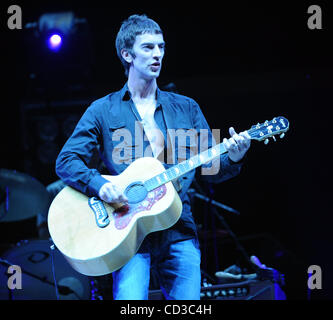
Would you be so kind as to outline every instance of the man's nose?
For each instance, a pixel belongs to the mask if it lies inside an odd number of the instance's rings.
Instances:
[[[160,58],[162,55],[162,53],[159,47],[159,46],[156,45],[153,51],[153,57],[155,57]]]

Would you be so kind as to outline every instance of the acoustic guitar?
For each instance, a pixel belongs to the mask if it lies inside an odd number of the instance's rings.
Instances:
[[[95,197],[89,197],[69,186],[65,187],[54,199],[49,209],[48,218],[49,232],[54,243],[75,270],[85,275],[96,276],[108,274],[120,268],[130,260],[138,250],[144,239],[149,233],[166,229],[175,224],[180,217],[182,210],[182,202],[172,183],[173,180],[227,152],[222,142],[207,150],[192,157],[166,170],[160,161],[151,157],[145,157],[134,160],[119,176],[104,175],[102,176],[120,188],[128,199],[128,204],[109,204]],[[262,141],[279,134],[281,138],[289,128],[289,121],[283,117],[277,117],[272,120],[252,126],[248,131],[251,139]]]

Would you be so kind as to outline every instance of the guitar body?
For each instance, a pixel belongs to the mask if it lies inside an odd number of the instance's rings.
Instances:
[[[105,275],[119,269],[135,255],[144,239],[149,233],[166,229],[175,224],[180,217],[182,210],[182,203],[171,181],[147,193],[142,200],[131,203],[127,206],[118,205],[113,206],[97,199],[103,206],[108,217],[105,226],[97,223],[98,214],[92,210],[91,199],[82,193],[70,187],[65,187],[54,199],[49,209],[48,220],[49,231],[54,243],[75,270],[83,274],[91,276]],[[145,181],[165,171],[163,165],[155,158],[145,157],[136,160],[130,164],[124,172],[117,176],[103,175],[106,179],[118,186],[120,190],[124,192],[135,182]]]

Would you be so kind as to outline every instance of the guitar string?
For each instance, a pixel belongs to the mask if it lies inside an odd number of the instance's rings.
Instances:
[[[174,171],[170,170],[175,168],[170,168],[159,174],[154,177],[147,180],[143,183],[154,183],[153,179],[157,179],[158,176],[162,182],[163,183],[158,183],[158,184],[154,189],[158,187],[163,184],[165,184],[173,180],[171,175],[174,175]],[[183,166],[188,166],[189,160],[195,161],[195,160],[200,159],[199,154],[198,154],[188,160],[184,161],[185,162],[176,165],[179,169],[180,167],[180,172],[184,171],[181,175],[185,174],[188,169],[191,169],[185,167],[185,171]],[[261,124],[259,128],[253,127],[247,130],[248,133],[251,134],[256,131],[262,128]],[[195,167],[199,166],[208,161],[204,161],[206,162],[199,161],[199,164],[195,163]],[[163,175],[167,175],[167,181],[163,182],[164,178]],[[174,178],[175,178],[180,175],[178,174],[180,173],[176,173]],[[139,192],[134,190],[135,195],[137,195],[138,193]]]

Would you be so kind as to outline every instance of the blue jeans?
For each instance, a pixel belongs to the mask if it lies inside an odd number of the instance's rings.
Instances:
[[[166,299],[185,300],[200,300],[201,280],[201,273],[200,266],[201,256],[198,241],[195,239],[186,240],[173,243],[166,246],[161,245],[158,241],[152,241],[146,238],[138,252],[128,263],[118,270],[113,273],[113,295],[115,300],[148,300],[150,276],[150,268],[154,267],[162,291]]]

